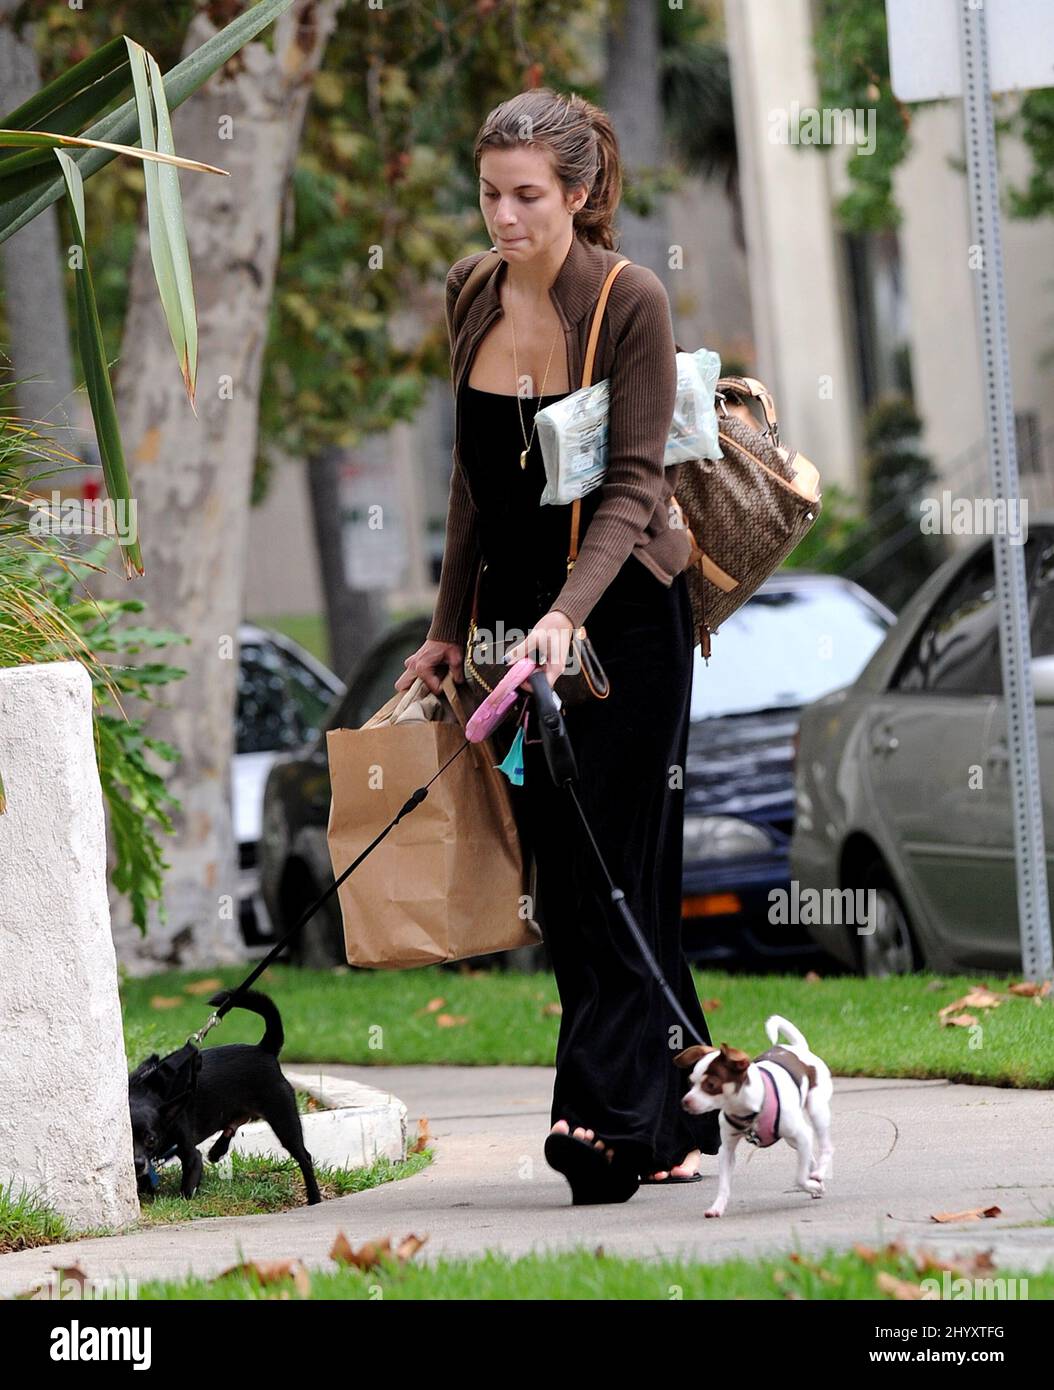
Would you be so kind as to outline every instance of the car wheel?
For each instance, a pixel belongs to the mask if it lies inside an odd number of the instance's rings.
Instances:
[[[874,931],[858,934],[861,973],[866,977],[875,978],[912,973],[921,967],[920,956],[904,905],[884,864],[876,859],[864,873],[863,884],[865,891],[874,890]]]
[[[321,905],[290,942],[287,948],[291,962],[303,969],[329,969],[337,965],[347,965],[342,918],[334,896]],[[306,868],[301,872],[290,875],[284,886],[283,901],[284,932],[291,930],[308,906],[318,898],[324,890],[317,889]]]

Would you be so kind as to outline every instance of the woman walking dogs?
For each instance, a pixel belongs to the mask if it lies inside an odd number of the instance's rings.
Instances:
[[[591,318],[605,277],[616,260],[613,221],[623,182],[617,144],[608,116],[585,100],[536,88],[501,104],[488,115],[475,142],[481,209],[493,249],[460,259],[447,274],[447,298],[456,427],[445,549],[436,608],[428,637],[395,684],[404,690],[419,676],[435,691],[445,667],[460,681],[473,591],[481,558],[477,625],[482,631],[517,628],[527,634],[508,656],[533,655],[552,685],[565,667],[572,630],[583,623],[610,684],[610,695],[566,708],[564,718],[579,770],[579,798],[604,858],[671,986],[702,1039],[711,1040],[681,945],[683,770],[686,757],[694,639],[685,576],[691,542],[669,513],[678,469],[664,470],[664,449],[676,399],[675,351],[667,292],[654,271],[628,264],[613,282],[600,333],[592,380],[609,379],[609,451],[604,483],[581,499],[581,549],[569,572],[570,506],[538,505],[545,478],[534,413],[580,386]],[[680,1106],[687,1079],[671,1058],[690,1043],[607,896],[567,793],[553,784],[540,742],[527,738],[523,784],[510,787],[522,835],[536,855],[538,897],[533,914],[543,927],[562,1005],[547,1161],[569,1179],[574,1203],[625,1202],[642,1182],[698,1182],[700,1154],[719,1150],[717,1114],[690,1115]],[[486,256],[495,266],[455,323],[454,306],[469,273]],[[515,731],[505,725],[492,736],[499,757],[507,751]]]

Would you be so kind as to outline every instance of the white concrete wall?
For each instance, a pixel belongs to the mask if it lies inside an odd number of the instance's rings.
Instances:
[[[63,662],[0,670],[0,764],[7,795],[7,812],[0,816],[0,1018],[4,1035],[0,1049],[0,1184],[32,1189],[79,1228],[91,1225],[123,1226],[138,1217],[115,952],[110,934],[103,803],[93,743],[90,676],[78,662]]]

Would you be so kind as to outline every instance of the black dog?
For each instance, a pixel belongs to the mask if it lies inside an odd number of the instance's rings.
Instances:
[[[129,1075],[129,1099],[134,1145],[135,1171],[140,1192],[150,1192],[153,1161],[174,1148],[182,1165],[181,1193],[185,1199],[194,1196],[200,1184],[204,1164],[196,1146],[213,1133],[222,1132],[207,1154],[212,1163],[224,1157],[239,1126],[263,1118],[299,1165],[305,1181],[309,1205],[321,1202],[310,1153],[306,1150],[294,1089],[283,1075],[277,1059],[285,1038],[278,1009],[270,998],[256,991],[245,991],[234,1005],[259,1014],[266,1022],[265,1034],[257,1045],[234,1044],[202,1048],[195,1081],[189,1067],[177,1086],[155,1053]],[[232,992],[224,990],[210,997],[210,1004],[222,1004]]]

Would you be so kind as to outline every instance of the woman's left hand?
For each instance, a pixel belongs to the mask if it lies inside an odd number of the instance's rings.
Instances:
[[[551,688],[566,668],[573,630],[573,625],[569,617],[560,610],[552,610],[540,618],[523,640],[506,651],[506,665],[529,655],[542,666]]]

